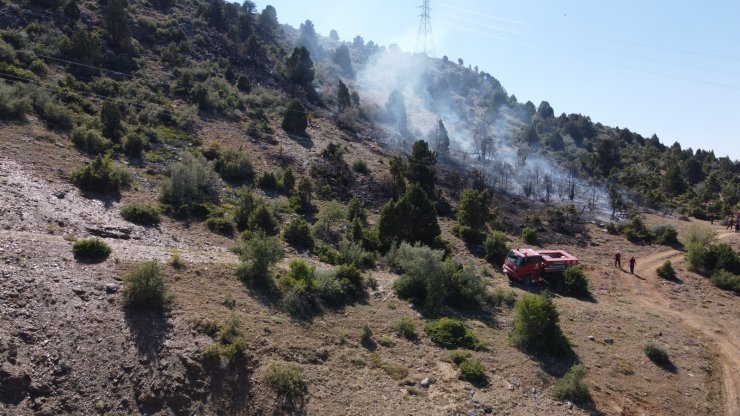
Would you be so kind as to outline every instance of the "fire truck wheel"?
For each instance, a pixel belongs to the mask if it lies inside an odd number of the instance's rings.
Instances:
[[[528,274],[522,278],[522,282],[524,286],[530,286],[532,282],[532,275],[530,274]]]

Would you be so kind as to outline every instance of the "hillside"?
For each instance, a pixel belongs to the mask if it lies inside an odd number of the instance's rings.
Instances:
[[[222,1],[3,1],[0,13],[0,285],[0,364],[0,414],[515,414],[738,414],[740,237],[720,224],[740,203],[740,164],[704,150],[695,151],[596,123],[579,114],[557,116],[547,103],[520,103],[490,74],[447,60],[409,54],[356,37],[352,42],[319,36],[309,20],[297,29],[279,23],[276,9]],[[579,258],[583,276],[529,285],[507,279],[500,269],[509,247],[565,249]],[[613,266],[613,253],[638,258],[634,276]],[[655,271],[668,259],[678,275],[665,279]],[[645,354],[648,344],[667,354],[667,362]]]

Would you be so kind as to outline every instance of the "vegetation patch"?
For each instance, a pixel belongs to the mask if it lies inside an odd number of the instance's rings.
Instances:
[[[675,280],[677,276],[676,272],[674,269],[670,260],[666,260],[662,265],[655,269],[658,276],[664,279],[669,280]]]
[[[535,228],[529,227],[525,227],[522,231],[522,238],[525,243],[534,245],[538,243],[538,238],[537,231]]]
[[[121,208],[120,213],[125,220],[136,224],[148,227],[151,226],[157,226],[160,222],[160,215],[157,208],[149,205],[133,204],[127,204]]]
[[[277,238],[268,236],[262,233],[255,233],[245,242],[241,256],[241,263],[237,269],[237,275],[242,281],[270,287],[272,286],[272,279],[271,270],[274,265],[283,258],[284,254],[282,243]]]
[[[302,370],[296,364],[282,363],[271,363],[267,368],[264,377],[267,384],[283,399],[292,402],[301,399],[307,392],[307,385]]]
[[[476,350],[484,348],[483,346],[474,334],[469,329],[465,327],[462,321],[449,318],[443,318],[433,321],[431,321],[425,325],[425,331],[430,340],[439,346],[449,349],[464,348]]]
[[[663,366],[668,365],[671,363],[668,352],[662,347],[656,344],[650,343],[644,346],[643,350],[647,357],[655,364]]]
[[[161,268],[156,261],[150,261],[138,265],[124,277],[123,299],[124,305],[130,308],[137,309],[162,309],[168,304],[171,298],[167,290]]]
[[[526,294],[515,304],[515,316],[512,330],[509,335],[511,340],[515,346],[525,351],[536,353],[543,353],[553,355],[561,355],[569,351],[569,344],[559,325],[559,314],[549,294]]]
[[[474,360],[466,360],[459,364],[460,378],[467,381],[476,386],[484,386],[488,384],[488,378],[485,372],[485,366],[480,361]]]
[[[91,239],[87,239],[77,240],[73,245],[73,255],[77,260],[98,262],[107,259],[111,252],[110,246],[103,241],[98,239],[93,238]]]
[[[712,274],[710,279],[713,284],[719,288],[727,290],[732,291],[736,294],[740,294],[740,276],[732,273],[725,270],[719,270]]]
[[[314,241],[310,224],[302,218],[298,217],[291,220],[285,227],[283,231],[283,239],[291,245],[298,248],[310,248],[314,246]]]
[[[563,289],[566,294],[578,297],[584,297],[590,294],[588,281],[582,269],[578,267],[568,267],[565,272],[563,278]]]
[[[568,372],[560,379],[555,384],[553,391],[553,395],[557,400],[568,401],[581,404],[591,401],[591,398],[588,386],[584,382],[586,371],[585,367],[581,364],[577,364],[572,366]]]
[[[488,234],[484,242],[485,254],[485,259],[490,262],[497,265],[502,265],[509,250],[509,247],[506,241],[506,234],[499,231],[495,231]]]
[[[416,331],[416,327],[413,321],[409,317],[404,317],[394,323],[393,328],[398,335],[403,337],[409,340],[414,340],[418,338]]]
[[[98,156],[89,164],[78,169],[71,174],[71,180],[73,184],[83,191],[119,194],[121,190],[126,189],[130,186],[131,180],[131,174],[124,168],[114,164],[110,156]]]
[[[235,225],[230,219],[221,216],[209,218],[206,222],[208,229],[215,233],[228,237],[232,237],[236,229]]]

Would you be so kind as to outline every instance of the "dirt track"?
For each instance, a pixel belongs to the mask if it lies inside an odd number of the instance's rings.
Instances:
[[[740,387],[740,325],[736,320],[730,319],[718,320],[705,316],[696,308],[685,303],[680,307],[669,300],[662,292],[656,272],[656,268],[666,260],[680,261],[685,253],[672,249],[668,249],[650,255],[642,259],[637,265],[634,276],[627,273],[618,273],[618,282],[633,299],[645,308],[653,312],[676,321],[707,340],[710,348],[718,355],[722,369],[723,391],[725,400],[724,411],[726,416],[740,415],[740,398],[738,394]],[[723,240],[728,240],[737,234],[726,232],[717,236]]]

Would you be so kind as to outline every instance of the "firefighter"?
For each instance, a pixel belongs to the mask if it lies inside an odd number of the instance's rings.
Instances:
[[[636,264],[636,261],[633,255],[629,260],[629,266],[631,275],[632,274],[634,274],[634,268]]]
[[[621,254],[620,252],[616,252],[614,256],[614,265],[620,269],[622,269],[621,264]]]

